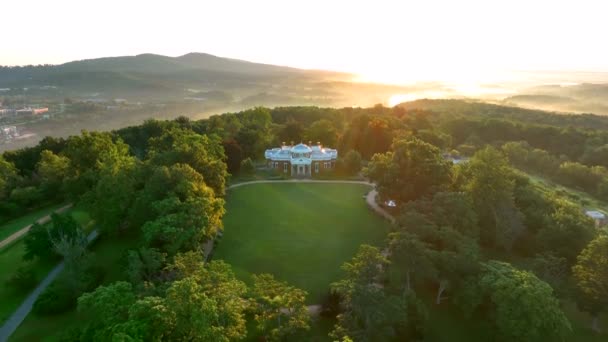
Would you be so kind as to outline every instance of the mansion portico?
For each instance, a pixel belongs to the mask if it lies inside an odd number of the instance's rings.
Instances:
[[[336,149],[332,149],[324,147],[319,143],[310,146],[302,143],[293,146],[284,144],[280,147],[269,149],[265,151],[265,157],[270,168],[276,169],[280,172],[295,176],[305,177],[321,173],[334,168],[338,153]]]

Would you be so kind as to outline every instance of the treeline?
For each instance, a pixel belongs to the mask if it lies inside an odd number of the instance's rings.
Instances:
[[[533,148],[526,142],[510,142],[502,145],[502,150],[514,166],[533,174],[541,175],[558,183],[572,188],[579,189],[600,199],[604,200],[608,200],[608,170],[603,166],[589,166],[576,162],[568,161],[567,158],[559,158],[555,157],[546,151],[538,148]]]
[[[606,238],[595,229],[594,224],[577,206],[561,199],[540,193],[522,176],[509,166],[508,160],[499,150],[489,147],[479,150],[467,163],[455,165],[445,161],[439,149],[416,138],[395,141],[389,153],[375,155],[365,172],[378,186],[382,199],[395,199],[400,207],[397,223],[383,250],[364,245],[352,260],[344,265],[346,278],[332,286],[340,302],[337,312],[338,322],[332,334],[335,339],[351,338],[356,341],[395,340],[402,338],[417,340],[424,339],[430,305],[449,305],[458,309],[462,316],[474,318],[477,327],[482,321],[492,326],[490,339],[527,341],[550,340],[554,341],[567,340],[572,333],[571,324],[563,312],[558,298],[575,300],[583,309],[596,316],[602,309],[587,305],[608,281],[589,283],[604,266],[603,262],[589,263],[589,259],[598,256],[600,245],[606,245]],[[435,293],[429,305],[428,294],[431,290]]]

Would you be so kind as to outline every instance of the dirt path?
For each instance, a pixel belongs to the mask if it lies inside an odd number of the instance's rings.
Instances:
[[[31,228],[33,224],[31,224],[21,229],[9,236],[7,238],[0,242],[0,250],[4,248],[5,246],[9,245],[16,240],[20,238],[28,232]],[[50,214],[37,220],[36,223],[40,224],[44,224],[50,221]],[[54,211],[56,213],[60,213],[64,212],[69,209],[74,205],[69,204],[65,206]]]

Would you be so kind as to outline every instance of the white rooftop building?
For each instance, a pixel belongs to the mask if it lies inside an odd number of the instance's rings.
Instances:
[[[265,151],[265,157],[270,168],[276,169],[280,172],[295,176],[305,177],[324,172],[333,169],[338,155],[338,150],[324,147],[319,143],[310,146],[302,143],[293,146],[283,143],[281,147],[273,148]]]
[[[585,212],[585,214],[593,219],[596,225],[596,227],[602,226],[606,224],[607,220],[606,214],[597,210],[589,210]]]

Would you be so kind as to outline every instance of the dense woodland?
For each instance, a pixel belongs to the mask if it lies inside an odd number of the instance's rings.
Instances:
[[[89,262],[96,256],[88,251],[84,230],[66,216],[54,215],[52,232],[36,225],[26,237],[27,258],[64,257],[67,271],[38,299],[33,310],[42,316],[76,308],[83,318],[82,327],[64,333],[63,340],[160,340],[231,341],[246,338],[250,321],[266,340],[285,340],[305,335],[311,324],[305,303],[306,293],[267,274],[256,275],[252,285],[237,279],[228,263],[206,260],[206,248],[222,229],[226,185],[243,174],[256,172],[252,161],[261,160],[264,149],[285,142],[316,141],[338,149],[341,155],[333,178],[351,177],[361,173],[376,184],[382,198],[397,201],[396,222],[383,247],[363,245],[351,261],[343,265],[344,279],[330,285],[322,313],[337,320],[330,337],[336,341],[423,340],[428,312],[435,305],[451,305],[464,317],[472,317],[491,326],[497,341],[568,341],[574,328],[561,307],[568,300],[595,317],[608,311],[608,237],[584,213],[582,206],[557,193],[539,192],[526,174],[535,174],[608,201],[608,131],[608,119],[591,116],[562,116],[532,110],[527,116],[500,106],[432,101],[415,106],[331,109],[312,107],[257,108],[196,121],[181,118],[171,121],[153,121],[111,132],[87,132],[64,139],[46,138],[34,147],[5,153],[0,160],[0,214],[5,220],[47,202],[71,201],[85,205],[95,222],[102,239],[138,238],[141,247],[128,252],[123,261],[125,280],[99,287],[102,276]],[[12,281],[19,286],[31,286],[27,269]],[[467,162],[455,164],[449,158],[466,158]],[[601,330],[594,319],[590,329]]]

